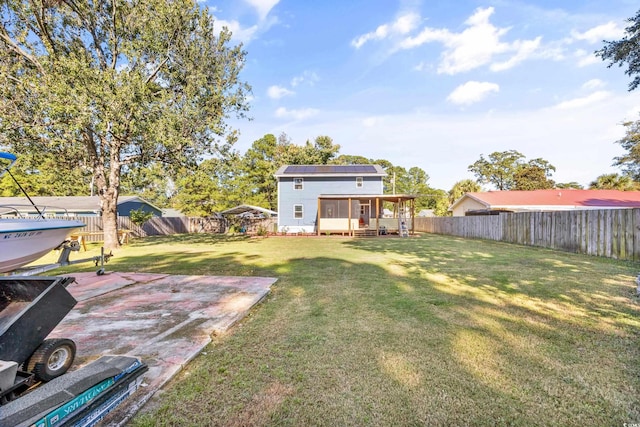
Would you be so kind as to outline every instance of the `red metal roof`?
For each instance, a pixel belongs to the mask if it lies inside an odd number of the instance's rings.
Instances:
[[[640,191],[596,190],[556,189],[552,190],[516,191],[495,191],[466,193],[466,195],[484,204],[489,208],[505,207],[514,206],[570,206],[594,208],[600,207],[605,208],[640,208]]]

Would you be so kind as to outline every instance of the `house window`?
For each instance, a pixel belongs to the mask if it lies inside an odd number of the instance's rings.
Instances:
[[[363,177],[356,177],[356,187],[358,188],[362,188],[363,186]]]
[[[294,205],[294,219],[303,219],[303,205]]]
[[[294,190],[302,190],[303,188],[303,178],[294,178]]]

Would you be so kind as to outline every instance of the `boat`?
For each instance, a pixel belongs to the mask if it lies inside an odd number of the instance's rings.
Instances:
[[[65,242],[73,232],[85,226],[84,222],[77,220],[61,218],[46,218],[42,209],[32,204],[39,215],[30,217],[21,216],[19,209],[12,207],[0,207],[0,214],[4,214],[0,221],[0,273],[10,272],[30,263],[42,257]],[[1,178],[18,159],[15,155],[10,153],[0,152],[0,159],[7,164],[0,173]],[[20,187],[30,201],[31,200],[24,190]]]

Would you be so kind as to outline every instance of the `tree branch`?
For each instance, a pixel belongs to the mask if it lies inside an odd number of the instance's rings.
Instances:
[[[45,20],[45,7],[44,2],[40,4],[42,6],[38,8],[35,2],[31,1],[34,10],[34,14],[38,27],[40,31],[41,38],[45,45],[48,45],[51,50],[55,55],[56,52],[56,48],[47,28]]]
[[[25,59],[30,63],[35,66],[42,75],[46,74],[44,69],[37,59],[33,56],[26,52],[13,40],[10,37],[3,25],[0,29],[0,40],[4,41],[12,51]]]

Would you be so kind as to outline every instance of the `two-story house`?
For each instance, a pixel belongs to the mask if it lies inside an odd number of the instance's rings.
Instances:
[[[300,233],[337,233],[353,235],[365,230],[376,235],[381,232],[408,231],[412,229],[414,195],[384,195],[383,178],[387,175],[379,165],[287,165],[280,168],[275,175],[278,181],[278,231]],[[385,203],[392,205],[397,215],[393,218],[383,218]]]

